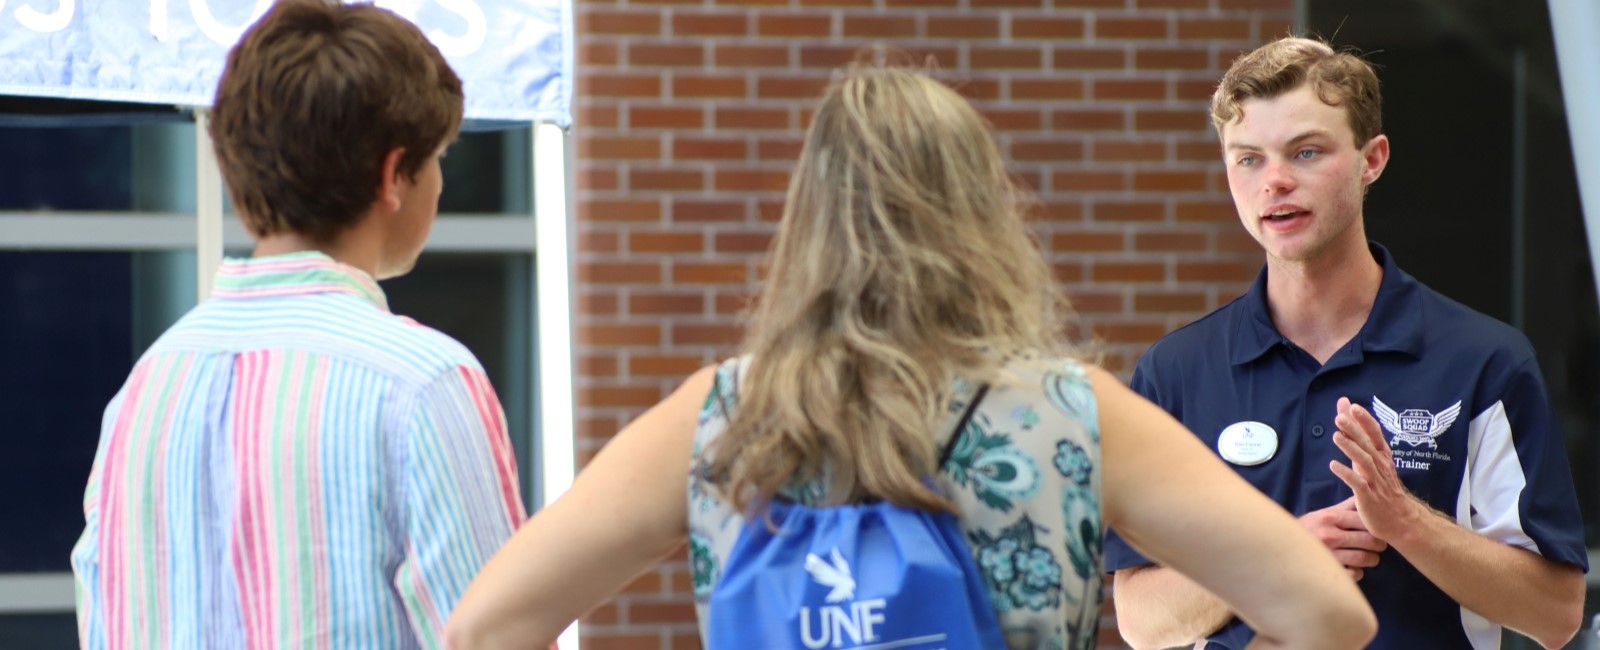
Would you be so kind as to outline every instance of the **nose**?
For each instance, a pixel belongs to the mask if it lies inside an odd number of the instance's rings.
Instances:
[[[1284,194],[1292,191],[1296,186],[1296,182],[1285,161],[1271,160],[1266,163],[1266,168],[1262,176],[1263,184],[1263,190],[1268,194]]]

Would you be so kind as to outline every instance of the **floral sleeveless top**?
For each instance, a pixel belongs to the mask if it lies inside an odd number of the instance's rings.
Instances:
[[[1011,362],[981,400],[937,477],[938,487],[958,505],[960,523],[1011,650],[1075,650],[1095,648],[1102,593],[1102,534],[1100,458],[1098,419],[1093,390],[1080,362],[1068,359],[1022,359]],[[717,368],[715,383],[699,415],[687,494],[690,562],[697,610],[704,638],[709,598],[745,521],[705,478],[708,458],[701,452],[725,429],[738,400],[738,379],[749,357],[728,360]],[[978,387],[958,378],[947,418],[930,442],[943,448]],[[803,486],[784,497],[811,504],[821,498],[821,484]]]

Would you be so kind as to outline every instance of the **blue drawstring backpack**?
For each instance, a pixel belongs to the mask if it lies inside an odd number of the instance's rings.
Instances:
[[[773,501],[765,518],[753,517],[746,521],[724,564],[724,570],[710,598],[706,650],[958,650],[1006,648],[1000,626],[955,515],[911,509],[884,502],[820,507]],[[971,400],[937,463],[942,467],[988,388],[984,385]]]

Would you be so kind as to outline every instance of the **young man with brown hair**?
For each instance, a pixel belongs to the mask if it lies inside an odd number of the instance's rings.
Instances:
[[[1362,204],[1366,190],[1383,172],[1391,149],[1381,127],[1381,97],[1373,68],[1361,58],[1306,38],[1284,38],[1239,57],[1223,78],[1212,100],[1212,120],[1220,136],[1229,184],[1241,221],[1266,252],[1266,265],[1247,294],[1157,342],[1136,365],[1132,387],[1177,417],[1250,482],[1291,511],[1335,554],[1366,594],[1380,620],[1374,648],[1498,648],[1503,625],[1525,633],[1549,648],[1560,647],[1580,625],[1587,560],[1573,484],[1531,347],[1521,332],[1445,298],[1398,269],[1387,250],[1365,238]],[[1243,648],[1254,634],[1217,599],[1171,569],[1154,566],[1114,534],[1107,539],[1107,569],[1114,571],[1119,629],[1136,648],[1170,647],[1204,640],[1208,648]]]
[[[280,0],[230,51],[212,108],[210,129],[224,178],[256,246],[252,259],[224,261],[212,296],[187,314],[145,353],[106,410],[100,444],[85,495],[86,528],[73,554],[81,645],[86,648],[157,647],[441,647],[442,626],[468,582],[522,521],[524,511],[502,409],[480,364],[462,344],[390,311],[377,281],[410,271],[434,221],[442,185],[439,158],[460,127],[464,108],[461,81],[415,25],[370,4],[343,5],[331,0]]]

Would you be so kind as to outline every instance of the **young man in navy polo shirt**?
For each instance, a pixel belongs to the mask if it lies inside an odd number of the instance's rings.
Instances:
[[[1381,622],[1374,648],[1498,648],[1502,625],[1523,632],[1550,649],[1566,644],[1581,623],[1587,562],[1581,524],[1567,462],[1529,342],[1519,331],[1441,296],[1398,269],[1385,249],[1365,239],[1362,205],[1366,187],[1381,175],[1391,151],[1381,128],[1379,83],[1369,63],[1314,40],[1285,37],[1239,58],[1223,78],[1212,100],[1212,118],[1221,140],[1229,184],[1241,221],[1266,252],[1267,265],[1246,295],[1158,341],[1137,364],[1131,385],[1181,420],[1253,484],[1295,514],[1339,558],[1370,600]],[[1206,640],[1209,648],[1243,648],[1253,635],[1220,601],[1171,569],[1154,566],[1112,533],[1107,539],[1106,568],[1116,572],[1115,596],[1120,632],[1136,647],[1168,647]]]

